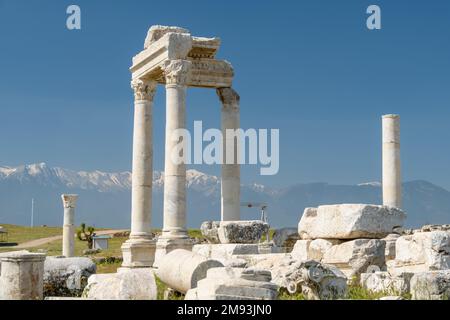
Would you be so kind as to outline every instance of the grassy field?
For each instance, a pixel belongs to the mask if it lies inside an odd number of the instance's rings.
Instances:
[[[30,241],[45,238],[62,235],[62,227],[28,227],[12,225],[1,225],[8,230],[8,242],[20,244]],[[125,237],[119,237],[109,239],[109,248],[97,254],[90,256],[94,258],[98,258],[121,257],[121,245],[129,238]],[[43,245],[27,249],[25,249],[32,252],[43,251],[47,252],[47,256],[60,256],[62,253],[62,240],[56,240]],[[120,267],[121,262],[114,262],[112,263],[104,263],[98,264],[98,273],[111,273],[116,272],[117,268]],[[87,249],[87,244],[86,242],[75,239],[75,256],[82,256],[85,249]],[[195,238],[203,238],[199,230],[189,230],[189,236]],[[20,249],[12,247],[4,248],[0,247],[0,252],[16,251]],[[159,233],[162,231],[156,229],[152,232]],[[107,230],[103,228],[101,229],[95,229],[98,230]]]
[[[44,238],[55,236],[62,235],[62,227],[28,227],[12,225],[7,225],[1,224],[8,232],[8,243],[16,243],[20,244],[29,241]]]

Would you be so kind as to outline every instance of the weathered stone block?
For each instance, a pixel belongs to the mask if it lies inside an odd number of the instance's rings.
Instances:
[[[96,273],[96,265],[91,259],[83,257],[74,257],[70,258],[60,257],[47,257],[45,261],[44,272],[44,295],[47,296],[72,297],[76,297],[81,295],[88,282],[88,278],[92,275]]]
[[[385,268],[385,245],[384,241],[376,239],[358,239],[356,240],[348,241],[330,248],[324,255],[322,261],[324,263],[334,265],[344,272],[349,279],[356,277],[358,279],[359,275],[366,272],[370,266],[375,266],[381,269]]]
[[[290,254],[294,258],[300,261],[315,260],[310,257],[310,253],[309,248],[312,241],[313,240],[298,240],[294,246],[294,247]]]
[[[410,287],[411,294],[413,299],[418,300],[450,300],[450,270],[442,270],[440,271],[433,271],[417,273],[412,277]]]
[[[273,242],[275,246],[285,248],[287,252],[291,252],[296,242],[296,241],[300,239],[297,228],[281,228],[283,229],[279,229],[275,230],[273,237]]]
[[[414,273],[404,273],[397,276],[391,276],[388,272],[378,271],[380,272],[366,273],[361,274],[361,281],[360,279],[361,286],[373,292],[385,292],[391,294],[400,295],[404,294],[409,293],[410,289],[410,281]]]
[[[278,286],[270,282],[271,276],[270,271],[250,268],[251,269],[233,268],[217,268],[209,269],[206,278],[198,282],[197,288],[188,291],[185,298],[187,300],[275,300],[278,295]]]
[[[206,238],[209,243],[214,244],[219,244],[220,240],[218,234],[218,230],[220,226],[220,222],[216,221],[207,221],[203,222],[200,228],[202,235]]]
[[[94,300],[157,300],[157,288],[153,270],[149,268],[121,268],[117,273],[111,274],[104,274],[92,275],[89,279],[88,284],[84,290],[83,297]]]
[[[272,269],[273,282],[285,289],[291,294],[298,293],[303,293],[309,300],[324,300],[345,298],[347,294],[347,277],[337,268],[331,265],[322,264],[316,261],[306,261],[284,260],[280,265]]]
[[[254,220],[256,221],[220,221],[222,222],[207,221],[202,224],[201,229],[202,235],[212,244],[219,244],[217,243],[226,244],[236,243],[245,244],[255,244],[260,242],[262,236],[267,233],[269,229],[269,225],[262,221]]]
[[[299,233],[302,239],[349,239],[347,240],[362,238],[380,239],[393,232],[394,229],[403,225],[406,215],[404,212],[397,208],[392,207],[362,204],[342,204],[338,205],[327,205],[316,208],[306,208],[302,217],[299,223]]]
[[[381,240],[385,241],[385,257],[386,261],[394,260],[395,259],[396,247],[396,242],[400,235],[396,234],[391,234]]]
[[[20,252],[15,252],[2,254],[0,258],[1,269],[0,284],[0,300],[43,300],[43,278],[45,254],[32,253],[25,251]]]
[[[392,274],[397,274],[403,272],[422,272],[436,270],[441,270],[450,269],[450,232],[444,231],[434,231],[430,232],[419,232],[409,235],[399,237],[396,242],[396,255],[395,260],[388,263],[388,271]]]

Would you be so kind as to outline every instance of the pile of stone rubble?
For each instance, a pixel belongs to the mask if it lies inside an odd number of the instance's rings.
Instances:
[[[308,299],[337,299],[346,297],[348,284],[359,284],[372,292],[382,292],[393,297],[411,293],[413,299],[442,299],[450,296],[450,226],[426,226],[418,230],[404,230],[403,225],[407,215],[396,207],[363,204],[342,204],[338,205],[328,205],[305,209],[296,231],[291,228],[277,230],[270,246],[258,243],[265,231],[264,223],[259,221],[207,222],[202,225],[202,232],[212,243],[194,246],[193,251],[209,259],[215,259],[229,268],[220,271],[209,270],[205,279],[199,281],[199,286],[188,294],[189,299],[205,297],[212,299],[230,298],[230,294],[223,295],[219,292],[236,292],[235,298],[241,297],[236,285],[240,280],[238,275],[246,270],[270,271],[271,277],[265,280],[292,294],[303,293]],[[245,232],[251,225],[255,233]],[[267,299],[269,295],[260,295],[260,299]],[[223,279],[218,279],[218,274],[224,274]],[[223,229],[227,229],[233,231],[226,233]]]
[[[386,270],[378,272],[363,274],[361,278],[361,284],[372,291],[393,291],[401,294],[410,293],[413,299],[446,299],[450,298],[450,230],[448,226],[427,226],[418,230],[404,232],[407,234],[398,237],[395,243],[395,254],[394,258],[386,262]]]
[[[393,207],[359,204],[342,204],[340,205],[329,205],[306,209],[299,223],[298,230],[301,240],[297,241],[292,252],[292,256],[300,260],[313,260],[336,266],[345,274],[350,281],[359,279],[362,273],[384,270],[387,260],[392,258],[392,247],[394,243],[391,239],[396,239],[407,216],[400,210]]]

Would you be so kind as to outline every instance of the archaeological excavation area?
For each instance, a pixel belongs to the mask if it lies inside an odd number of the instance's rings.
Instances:
[[[129,238],[121,247],[123,263],[115,273],[97,273],[96,265],[89,257],[76,257],[74,247],[76,206],[81,197],[70,194],[62,195],[61,219],[63,223],[62,257],[54,257],[24,250],[0,254],[0,300],[157,300],[159,281],[165,285],[164,299],[205,300],[276,300],[280,299],[331,300],[349,299],[352,289],[356,287],[379,296],[379,300],[441,300],[450,298],[450,225],[428,225],[412,230],[404,227],[409,215],[402,208],[402,186],[400,148],[400,116],[395,114],[380,115],[382,130],[382,181],[383,203],[346,203],[326,204],[311,208],[298,208],[298,226],[273,230],[266,220],[241,220],[241,169],[237,159],[237,146],[233,143],[234,163],[221,164],[221,221],[204,221],[198,228],[206,241],[194,244],[188,235],[187,220],[186,164],[173,161],[170,151],[181,143],[173,137],[177,130],[186,128],[186,96],[189,88],[196,87],[214,89],[221,104],[221,131],[240,128],[240,97],[233,87],[234,70],[232,64],[215,56],[221,45],[221,39],[192,36],[188,29],[178,27],[152,26],[148,32],[143,51],[134,56],[130,70],[132,74],[131,86],[134,96],[131,221]],[[156,239],[153,234],[152,217],[160,212],[152,212],[153,150],[153,101],[156,89],[166,89],[166,119],[157,119],[165,122],[165,173],[163,223],[162,233]],[[223,157],[227,156],[229,140],[223,139]],[[270,219],[277,219],[274,212]]]

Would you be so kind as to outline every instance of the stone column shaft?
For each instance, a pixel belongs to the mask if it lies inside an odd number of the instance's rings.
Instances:
[[[155,243],[152,239],[151,229],[152,203],[153,163],[152,114],[153,100],[157,85],[155,81],[147,80],[133,80],[131,84],[135,96],[134,109],[133,147],[132,180],[131,229],[130,238],[122,245],[123,261],[122,266],[126,268],[134,268],[151,267],[154,261],[155,247]]]
[[[174,147],[180,142],[173,139],[173,134],[175,130],[185,128],[186,114],[186,86],[175,84],[168,84],[166,87],[166,127],[165,160],[164,193],[164,226],[163,231],[167,237],[180,237],[185,238],[187,234],[186,225],[186,166],[184,163],[176,164],[172,161]]]
[[[235,130],[240,128],[239,102],[241,97],[231,88],[222,88],[217,90],[217,93],[222,103],[221,116],[221,127],[223,138],[223,162],[221,170],[221,221],[235,221],[240,220],[240,168],[238,154],[239,141],[232,141],[237,139],[228,140],[226,136],[227,129]],[[233,164],[227,164],[226,160],[228,152],[233,152],[234,156],[234,160]]]
[[[74,219],[76,203],[78,196],[76,195],[69,195],[65,194],[61,196],[62,198],[64,209],[63,237],[63,242],[62,255],[66,257],[74,257],[75,233],[75,228]]]
[[[402,207],[402,196],[401,173],[400,148],[400,117],[397,115],[386,115],[382,117],[383,135],[383,145],[382,149],[383,167],[382,187],[383,191],[383,204],[400,208]]]
[[[152,101],[146,100],[135,100],[133,143],[132,181],[132,205],[131,238],[149,238],[151,231],[152,188],[153,172],[153,157],[152,126]]]
[[[187,233],[186,220],[186,165],[184,161],[181,161],[184,155],[177,153],[177,149],[173,148],[178,145],[186,147],[185,141],[176,132],[177,129],[185,129],[186,125],[186,85],[190,74],[191,62],[184,60],[168,60],[163,67],[166,80],[166,109],[165,154],[164,191],[164,219],[162,235],[158,238],[157,246],[155,266],[158,266],[159,260],[166,254],[175,249],[191,249],[192,245]],[[182,151],[186,152],[185,147]]]
[[[172,60],[165,63],[164,70],[166,81],[166,108],[165,165],[164,188],[164,224],[162,237],[168,239],[187,239],[186,218],[186,166],[185,162],[177,163],[174,160],[174,147],[180,143],[182,138],[176,134],[176,129],[186,129],[186,85],[190,72],[191,62],[184,60]]]

